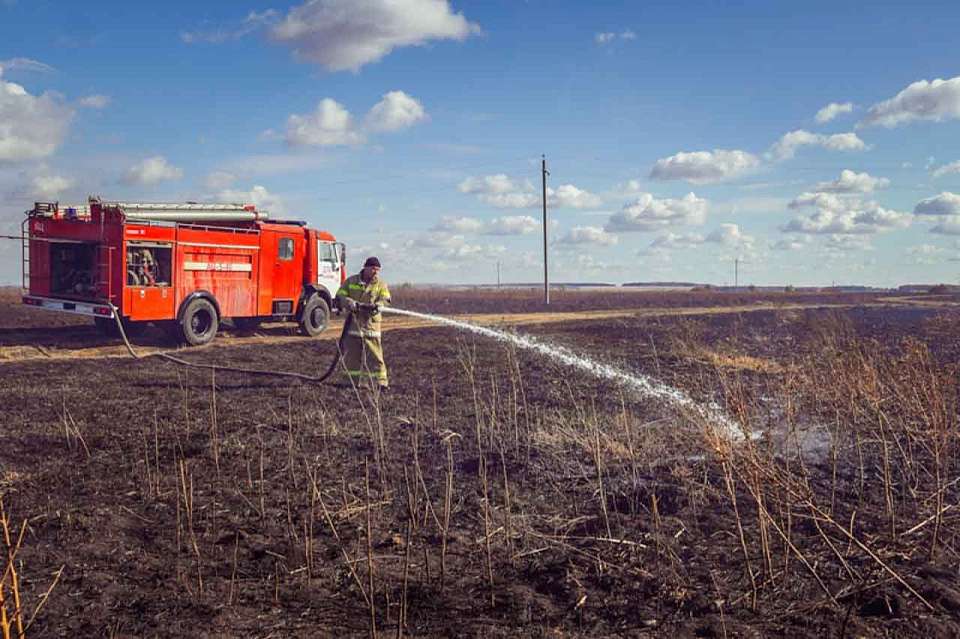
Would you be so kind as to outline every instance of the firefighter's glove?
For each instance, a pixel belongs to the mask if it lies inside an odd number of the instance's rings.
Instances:
[[[372,304],[371,309],[371,315],[375,315],[379,314],[381,310],[381,306],[378,304]]]
[[[357,305],[356,301],[350,298],[344,298],[343,302],[343,306],[347,311],[351,312],[355,312],[357,309]]]

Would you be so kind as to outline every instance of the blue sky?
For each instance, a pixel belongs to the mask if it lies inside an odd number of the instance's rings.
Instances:
[[[956,282],[960,279],[960,78],[955,35],[960,22],[960,5],[954,2],[696,2],[667,3],[488,0],[319,0],[276,2],[67,3],[41,0],[0,0],[0,233],[14,232],[34,199],[81,202],[92,193],[108,199],[251,201],[279,216],[306,220],[348,242],[353,260],[377,253],[390,282],[489,283],[500,261],[505,281],[531,281],[541,274],[539,155],[548,161],[552,279],[559,281],[682,280],[729,284],[738,258],[742,283],[785,284]],[[0,282],[19,281],[19,246],[0,245]]]

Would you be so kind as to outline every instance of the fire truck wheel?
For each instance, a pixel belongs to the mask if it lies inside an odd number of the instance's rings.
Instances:
[[[211,302],[202,298],[192,300],[186,309],[181,319],[180,326],[183,339],[188,344],[195,346],[203,345],[212,341],[218,330],[218,318],[216,310]]]
[[[328,327],[330,311],[329,307],[325,300],[318,295],[314,295],[307,301],[303,310],[300,322],[300,329],[303,334],[313,337],[322,333]]]

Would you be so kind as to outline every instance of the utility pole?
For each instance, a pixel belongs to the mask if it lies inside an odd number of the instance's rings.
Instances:
[[[501,287],[500,267],[501,265],[500,261],[497,261],[497,289],[500,289]]]
[[[735,258],[735,289],[738,288],[738,275],[739,257]]]
[[[547,209],[547,194],[546,179],[549,174],[546,167],[545,155],[542,155],[542,190],[543,218],[542,223],[543,227],[544,277],[544,301],[545,305],[549,305],[550,301],[549,290],[548,263]]]

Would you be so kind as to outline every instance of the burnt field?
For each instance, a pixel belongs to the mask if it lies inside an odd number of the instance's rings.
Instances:
[[[324,386],[180,367],[156,358],[11,359],[0,364],[0,494],[16,556],[4,578],[4,607],[12,611],[12,564],[26,624],[36,614],[27,636],[200,637],[434,636],[533,637],[668,636],[957,636],[960,632],[957,389],[960,311],[952,299],[681,293],[559,292],[542,324],[529,316],[516,331],[558,343],[602,362],[664,382],[734,418],[746,435],[736,435],[694,413],[627,393],[624,387],[571,370],[542,357],[448,328],[408,325],[383,337],[393,388],[379,395],[342,383]],[[180,352],[191,361],[315,374],[329,363],[334,342],[293,338],[280,326],[254,342],[224,336],[215,347]],[[0,347],[27,347],[34,338],[80,350],[113,347],[81,321],[19,308],[12,293],[0,301]],[[395,289],[396,306],[441,314],[538,312],[537,292]],[[162,337],[148,333],[136,348],[171,348]],[[585,318],[589,310],[623,311]]]

